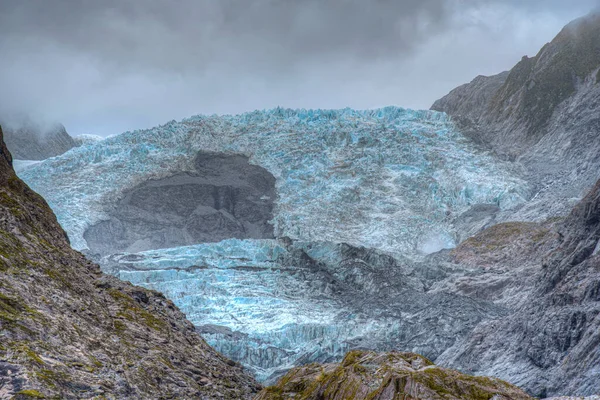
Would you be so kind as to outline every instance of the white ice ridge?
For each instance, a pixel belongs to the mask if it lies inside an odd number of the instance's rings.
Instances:
[[[496,203],[505,209],[521,202],[530,195],[526,184],[490,156],[475,149],[456,129],[446,114],[429,111],[415,111],[394,107],[366,111],[344,110],[294,110],[278,108],[268,111],[257,111],[234,116],[196,116],[150,129],[129,132],[97,142],[90,141],[64,154],[23,170],[20,176],[47,200],[70,237],[73,247],[80,250],[88,248],[82,235],[88,227],[106,218],[106,210],[129,189],[145,181],[162,178],[193,169],[193,159],[199,151],[239,153],[250,157],[250,161],[267,169],[277,178],[278,198],[273,222],[277,236],[287,236],[294,239],[342,242],[407,254],[429,247],[426,243],[431,237],[452,238],[451,218],[476,203]]]

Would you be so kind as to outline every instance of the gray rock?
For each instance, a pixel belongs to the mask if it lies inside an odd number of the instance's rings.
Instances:
[[[528,389],[533,394],[542,397],[553,395],[593,395],[600,391],[600,256],[592,254],[600,239],[600,180],[594,188],[557,227],[559,235],[556,246],[546,255],[533,258],[540,267],[532,271],[535,277],[533,287],[528,290],[525,284],[522,288],[527,291],[526,299],[506,317],[482,323],[464,339],[459,341],[438,358],[436,362],[474,373],[494,375]],[[514,254],[513,260],[523,259],[520,254]]]
[[[214,153],[199,153],[195,161],[195,172],[183,173],[164,179],[146,182],[131,190],[111,209],[110,219],[89,227],[84,236],[91,251],[103,255],[119,252],[136,252],[153,249],[174,247],[206,242],[218,242],[226,238],[253,239],[273,238],[273,226],[269,223],[273,216],[273,207],[276,197],[274,177],[264,168],[249,164],[247,157],[240,155],[229,155]]]
[[[531,200],[523,208],[498,215],[498,221],[515,220],[542,221],[552,216],[566,215],[578,200],[582,198],[598,179],[600,167],[600,141],[597,136],[600,126],[600,42],[596,39],[600,36],[600,14],[591,14],[567,25],[552,42],[545,45],[534,58],[525,57],[510,72],[490,77],[478,77],[472,82],[456,89],[433,104],[432,109],[446,112],[454,117],[465,133],[477,142],[493,150],[499,157],[515,161],[523,167],[523,176],[536,188]]]

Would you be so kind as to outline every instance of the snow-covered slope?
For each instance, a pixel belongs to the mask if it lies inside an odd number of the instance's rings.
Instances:
[[[503,208],[515,206],[528,196],[527,186],[491,157],[477,152],[454,128],[445,114],[389,107],[372,111],[336,110],[295,110],[277,109],[234,116],[198,116],[143,131],[130,132],[95,143],[87,143],[60,157],[48,160],[22,172],[23,179],[46,198],[69,235],[74,248],[87,249],[83,234],[90,226],[107,218],[107,210],[130,189],[148,180],[158,179],[193,170],[193,160],[199,151],[243,154],[275,176],[278,196],[274,219],[276,237],[287,236],[295,239],[343,242],[413,255],[417,249],[434,250],[453,245],[452,219],[476,203],[497,203]]]

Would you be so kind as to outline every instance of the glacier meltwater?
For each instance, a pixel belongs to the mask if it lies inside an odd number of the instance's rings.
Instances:
[[[225,241],[103,257],[102,267],[132,283],[162,291],[182,309],[212,345],[225,354],[248,365],[262,380],[294,364],[340,357],[350,347],[361,345],[361,338],[374,337],[382,343],[405,340],[393,334],[413,315],[355,311],[361,307],[349,307],[346,295],[336,285],[353,277],[350,286],[360,293],[367,291],[365,271],[356,260],[351,270],[340,245],[372,249],[399,259],[416,260],[420,255],[453,246],[457,235],[454,219],[475,204],[495,204],[503,210],[520,205],[529,195],[529,188],[511,169],[469,143],[444,113],[390,107],[373,110],[292,110],[279,108],[233,116],[197,116],[146,130],[128,132],[99,141],[88,141],[62,155],[22,169],[18,174],[48,201],[76,250],[88,250],[84,232],[92,226],[109,218],[109,211],[135,186],[194,170],[194,160],[199,152],[243,155],[275,176],[277,197],[272,220],[275,239],[249,240],[229,239]],[[397,293],[423,290],[406,278],[406,286]],[[369,271],[376,276],[386,270]],[[394,271],[409,276],[411,271]],[[373,264],[382,268],[386,263]]]

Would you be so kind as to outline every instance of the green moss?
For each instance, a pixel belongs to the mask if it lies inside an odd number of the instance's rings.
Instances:
[[[282,400],[284,399],[283,394],[283,389],[282,389],[278,386],[267,386],[264,390],[268,395],[269,400]]]
[[[140,308],[138,310],[141,318],[147,326],[153,329],[158,330],[164,329],[166,325],[166,323],[162,320],[156,317],[152,314]]]
[[[70,278],[66,276],[57,269],[55,268],[48,268],[44,269],[45,274],[55,282],[62,286],[67,288],[72,289],[72,286]]]
[[[364,354],[364,352],[359,350],[354,350],[349,352],[348,352],[343,361],[342,362],[342,366],[345,367],[349,366],[357,362]]]
[[[28,389],[30,390],[22,390],[17,393],[17,395],[33,398],[42,399],[46,398],[45,397],[42,393],[36,390]]]
[[[30,349],[26,352],[26,353],[29,359],[39,364],[43,365],[44,363],[44,362],[39,355]]]
[[[119,290],[115,289],[109,289],[108,292],[111,297],[121,305],[122,310],[117,313],[117,317],[121,317],[133,322],[141,323],[154,330],[161,330],[166,328],[166,322],[147,311],[143,308],[131,297]]]
[[[114,323],[115,330],[119,335],[119,336],[123,334],[127,329],[127,328],[126,324],[121,321],[117,320],[115,320]]]
[[[161,356],[160,361],[164,364],[169,368],[173,370],[175,369],[175,368],[171,362],[166,358]]]
[[[68,377],[66,373],[62,372],[59,372],[47,369],[43,369],[35,373],[35,377],[40,381],[47,387],[56,387],[56,384],[63,385],[68,381]]]
[[[15,322],[21,314],[23,307],[17,299],[10,297],[0,293],[0,319],[9,322]]]
[[[15,217],[19,217],[23,215],[23,211],[19,202],[13,199],[9,194],[4,191],[0,191],[0,204],[9,210]]]
[[[117,289],[111,288],[112,289],[108,289],[108,292],[111,297],[118,302],[125,303],[131,303],[135,301],[132,298],[121,291]]]
[[[103,365],[95,356],[91,355],[88,356],[88,357],[97,368],[99,368],[103,366]]]

